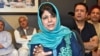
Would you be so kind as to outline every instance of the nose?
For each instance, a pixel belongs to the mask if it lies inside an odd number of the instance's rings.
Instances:
[[[79,15],[81,12],[82,11],[78,11]]]
[[[97,13],[94,13],[94,15],[97,15]]]
[[[50,16],[48,19],[48,22],[51,22],[52,20],[52,18]]]

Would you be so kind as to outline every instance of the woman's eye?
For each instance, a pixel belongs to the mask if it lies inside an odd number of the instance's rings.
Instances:
[[[43,17],[43,19],[47,19],[47,17]]]
[[[53,15],[50,17],[54,18],[57,16]]]
[[[43,19],[47,19],[49,17],[46,16],[44,17],[41,18]]]

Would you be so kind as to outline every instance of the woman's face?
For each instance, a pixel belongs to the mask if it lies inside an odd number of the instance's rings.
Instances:
[[[51,15],[47,10],[44,10],[43,14],[42,15],[42,22],[45,28],[46,28],[51,31],[54,30],[56,23],[56,16]]]

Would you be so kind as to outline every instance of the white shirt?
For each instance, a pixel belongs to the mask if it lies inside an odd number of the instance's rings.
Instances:
[[[0,51],[0,55],[4,55],[10,53],[14,48],[12,44],[12,38],[10,33],[6,31],[2,31],[1,33],[0,31],[0,44],[3,45],[4,48],[1,48]]]
[[[34,27],[33,34],[31,35],[27,35],[27,37],[26,35],[27,39],[21,38],[20,34],[18,30],[15,30],[14,32],[16,43],[18,43],[22,44],[22,47],[28,48],[27,43],[28,45],[29,40],[31,40],[32,36],[37,33],[35,28]],[[23,29],[25,33],[26,33],[26,29]]]

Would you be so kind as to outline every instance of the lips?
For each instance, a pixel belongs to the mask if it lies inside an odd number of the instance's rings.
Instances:
[[[48,24],[50,25],[46,25],[49,27],[54,27],[54,24]]]
[[[82,16],[77,16],[79,18]]]

